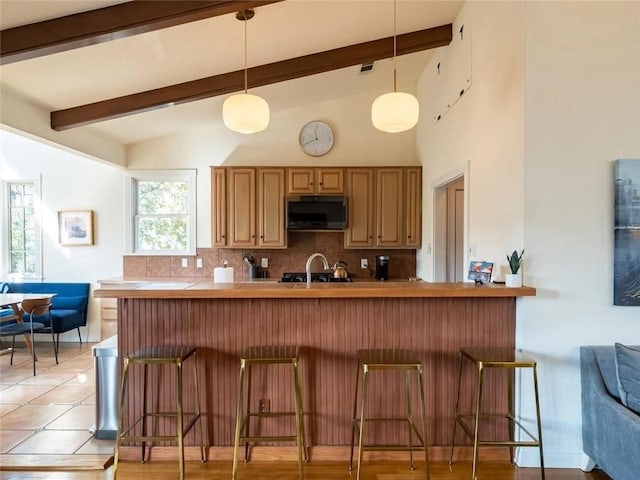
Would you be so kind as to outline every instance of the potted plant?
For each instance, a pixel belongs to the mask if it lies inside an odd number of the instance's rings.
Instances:
[[[522,287],[522,280],[521,273],[519,272],[521,265],[522,257],[524,253],[524,249],[518,254],[517,250],[514,250],[511,255],[507,255],[509,266],[511,273],[505,274],[505,285],[508,287]]]

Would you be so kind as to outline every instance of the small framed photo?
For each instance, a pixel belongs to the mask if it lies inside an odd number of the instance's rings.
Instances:
[[[59,243],[64,246],[87,245],[93,245],[93,210],[76,210],[72,211],[58,211],[59,233]]]
[[[468,275],[468,280],[476,282],[485,283],[490,283],[493,267],[493,263],[485,261],[471,261],[470,263]]]

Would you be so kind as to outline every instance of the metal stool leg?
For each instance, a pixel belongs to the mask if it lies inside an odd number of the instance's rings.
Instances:
[[[123,432],[123,426],[124,408],[126,395],[126,391],[129,363],[126,357],[124,361],[122,378],[121,383],[119,418],[114,454],[114,463],[113,480],[117,479],[118,466],[121,441],[121,436]]]
[[[196,404],[196,413],[200,436],[200,442],[201,462],[204,463],[205,461],[205,456],[202,424],[201,409],[199,394],[197,367],[196,355],[194,352],[193,359],[193,373],[194,389]]]
[[[418,371],[419,392],[421,415],[421,423],[423,439],[422,439],[424,448],[425,458],[425,476],[426,480],[430,479],[429,465],[428,442],[428,433],[426,427],[425,415],[426,407],[425,403],[424,390],[424,385],[423,370],[421,366]]]
[[[182,397],[183,389],[182,362],[180,362],[176,365],[177,383],[177,426],[179,454],[179,466],[180,480],[184,480],[185,473],[184,454],[184,438],[183,415],[183,401]]]
[[[143,399],[142,422],[142,435],[145,436],[147,435],[147,403],[148,371],[148,365],[145,363],[143,366],[144,371],[143,376]],[[144,463],[146,456],[146,444],[145,440],[142,440],[141,447],[141,462]]]
[[[247,401],[246,410],[246,414],[243,419],[244,431],[244,437],[249,437],[249,430],[251,419],[250,411],[251,393],[251,389],[252,363],[248,361],[246,365],[247,387],[247,396],[246,394]],[[244,447],[244,462],[246,463],[249,461],[250,449],[251,448],[250,443],[246,440]]]
[[[356,480],[360,480],[361,467],[363,454],[363,444],[365,428],[365,406],[366,394],[368,375],[368,370],[367,366],[363,366],[363,377],[362,382],[361,403],[360,422],[359,443],[358,456],[357,469],[357,473]]]
[[[298,375],[298,368],[297,361],[294,361],[292,365],[293,369],[294,383],[295,416],[296,426],[297,447],[298,453],[299,473],[301,480],[303,477],[303,463],[307,460],[306,455],[306,450],[303,429],[303,423],[302,416],[303,414],[301,404],[301,393]]]
[[[472,471],[472,480],[476,480],[477,462],[478,456],[479,438],[480,412],[482,400],[484,369],[482,363],[479,363],[478,368],[478,383],[477,387],[476,410],[475,415],[474,438],[473,452]]]
[[[543,453],[542,433],[540,412],[539,395],[538,389],[537,368],[535,364],[533,367],[534,390],[535,398],[536,410],[536,414],[538,434],[538,438],[540,457],[540,462],[541,476],[542,480],[545,480],[544,458]]]
[[[354,398],[354,402],[352,419],[351,440],[350,458],[349,467],[350,472],[353,468],[353,457],[354,451],[355,437],[357,422],[357,403],[358,393],[360,374],[360,365],[358,361],[358,365],[356,371],[356,377]]]
[[[232,480],[236,480],[237,470],[238,451],[239,445],[240,433],[243,421],[243,397],[244,385],[245,361],[241,360],[240,372],[239,377],[238,395],[236,413],[236,422],[235,433],[234,448],[232,472]]]
[[[458,383],[456,401],[453,420],[453,429],[451,445],[451,449],[449,463],[449,469],[451,472],[453,459],[455,442],[455,437],[456,431],[459,412],[459,407],[460,393],[463,363],[463,358],[461,352],[459,355],[459,368]]]
[[[411,373],[408,369],[405,374],[406,385],[407,415],[407,422],[409,437],[408,444],[409,448],[410,464],[410,469],[411,471],[415,470],[412,447],[413,447],[412,437],[413,435],[413,426],[412,407],[411,402],[410,373]]]

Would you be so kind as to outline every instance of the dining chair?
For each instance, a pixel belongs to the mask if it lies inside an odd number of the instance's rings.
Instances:
[[[39,333],[50,333],[54,339],[54,335],[51,329],[45,326],[45,324],[36,320],[47,317],[49,321],[48,324],[51,324],[50,319],[51,297],[46,298],[24,299],[21,303],[22,322],[3,326],[0,326],[0,337],[12,336],[12,344],[10,364],[13,364],[13,357],[15,349],[15,337],[18,335],[30,335],[32,347],[31,351],[33,367],[33,375],[36,376],[36,359],[34,338],[34,334]],[[54,341],[54,352],[57,365],[58,359]]]

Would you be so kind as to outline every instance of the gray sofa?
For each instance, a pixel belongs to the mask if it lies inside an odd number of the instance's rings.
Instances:
[[[588,456],[590,461],[586,462],[584,468],[588,470],[597,465],[615,480],[640,480],[640,416],[624,406],[620,400],[616,370],[614,345],[609,346],[580,346],[581,378],[582,426],[583,452]]]

